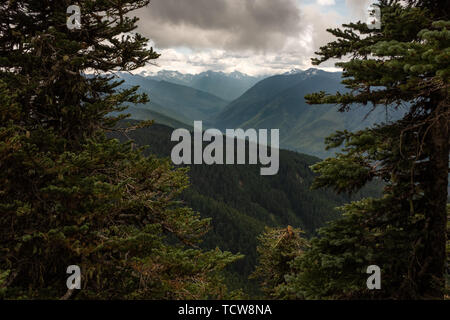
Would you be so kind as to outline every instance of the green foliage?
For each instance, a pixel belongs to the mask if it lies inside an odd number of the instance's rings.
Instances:
[[[245,258],[238,261],[228,268],[233,287],[240,287],[250,294],[259,294],[255,280],[248,281],[248,277],[254,270],[257,260],[256,248],[258,244],[257,238],[264,230],[266,226],[277,228],[288,225],[299,226],[309,238],[316,233],[316,229],[323,226],[326,222],[338,218],[338,213],[334,208],[354,199],[359,199],[364,196],[378,196],[382,187],[378,184],[372,184],[352,197],[336,194],[330,190],[310,190],[315,177],[309,166],[317,163],[319,159],[306,155],[280,149],[280,170],[276,176],[260,176],[259,165],[197,165],[189,166],[190,187],[183,192],[182,197],[187,205],[200,212],[202,217],[211,217],[212,230],[204,237],[201,247],[207,249],[214,249],[217,245],[224,250],[245,254]],[[150,145],[145,154],[168,158],[175,143],[169,140],[174,129],[159,124],[155,124],[150,127],[129,132],[126,136],[117,132],[111,135],[124,142],[131,138],[137,145]],[[136,125],[140,122],[125,120],[119,126],[124,127]]]
[[[211,119],[221,111],[226,106],[227,101],[208,93],[186,86],[163,81],[158,81],[145,77],[122,73],[118,76],[125,81],[122,87],[127,88],[135,86],[139,86],[139,92],[151,95],[151,101],[141,107],[149,110],[158,112],[192,126],[193,121],[200,120],[206,121]]]
[[[447,199],[449,152],[448,53],[450,37],[448,31],[448,13],[444,5],[423,1],[404,2],[380,0],[379,5],[382,15],[382,30],[371,30],[362,22],[346,24],[343,29],[328,30],[338,39],[319,49],[319,58],[312,60],[317,64],[333,59],[349,56],[349,61],[336,63],[342,69],[346,91],[329,94],[322,92],[310,94],[306,98],[309,104],[339,104],[341,112],[350,110],[354,105],[373,105],[372,110],[381,105],[385,108],[395,108],[408,104],[409,110],[402,119],[356,132],[340,131],[325,140],[328,148],[343,148],[335,156],[312,166],[318,175],[313,188],[331,188],[340,193],[353,193],[372,181],[384,181],[383,195],[380,199],[369,198],[342,206],[343,217],[320,230],[318,237],[310,241],[310,247],[290,264],[290,274],[283,270],[276,277],[285,279],[283,290],[285,298],[304,299],[440,299],[444,298],[447,228]],[[378,265],[382,271],[382,290],[367,290],[365,269],[371,265]]]
[[[284,229],[278,229],[266,228],[266,232],[258,237],[260,244],[257,249],[259,255],[258,264],[254,272],[251,277],[259,280],[262,289],[267,297],[273,299],[277,299],[284,298],[285,294],[284,290],[285,282],[285,275],[292,273],[291,263],[298,257],[304,255],[304,250],[308,247],[308,243],[301,235],[302,231],[289,226]]]
[[[306,97],[309,104],[340,104],[340,111],[348,111],[354,104],[373,105],[372,110],[380,106],[394,108],[405,104],[409,105],[409,111],[401,120],[353,133],[339,132],[327,139],[328,148],[343,147],[343,152],[313,167],[319,176],[313,187],[331,187],[340,192],[353,192],[376,178],[386,183],[382,198],[352,203],[342,208],[345,217],[323,229],[320,238],[312,241],[310,250],[295,262],[297,270],[287,281],[292,291],[309,298],[443,298],[447,215],[446,211],[449,155],[449,122],[448,77],[450,37],[448,12],[442,3],[426,1],[382,1],[378,3],[382,16],[382,30],[371,30],[362,22],[343,25],[344,29],[327,30],[338,38],[320,49],[314,63],[318,64],[333,58],[351,57],[349,61],[336,63],[344,69],[343,82],[349,90],[331,95],[324,92],[311,94]],[[364,268],[372,264],[380,265],[384,276],[382,289],[376,292],[364,290]]]
[[[340,83],[342,73],[338,72],[334,73],[316,69],[311,69],[306,71],[295,74],[273,76],[261,81],[236,100],[230,103],[216,119],[215,125],[220,128],[280,128],[280,144],[282,148],[316,156],[320,158],[333,156],[335,150],[324,150],[324,139],[337,130],[347,130],[351,131],[360,130],[377,123],[400,119],[405,114],[405,107],[397,110],[374,110],[369,116],[362,105],[357,106],[347,114],[339,113],[332,104],[310,107],[305,100],[305,95],[319,88],[331,92],[341,91],[346,92],[345,86]]]
[[[407,227],[413,223],[393,219],[399,209],[399,205],[392,207],[394,201],[386,203],[386,200],[365,199],[365,200],[349,204],[341,208],[344,213],[343,218],[335,221],[320,230],[320,237],[312,240],[310,249],[293,263],[294,272],[287,276],[287,287],[295,297],[303,297],[307,299],[365,299],[389,297],[394,298],[400,298],[404,279],[396,275],[406,273],[408,256],[410,249],[404,239],[413,236],[407,232],[412,229]],[[366,273],[367,267],[376,264],[382,269],[382,289],[373,291],[366,288],[366,281],[368,276]],[[381,211],[385,213],[379,220],[384,220],[387,227],[380,225],[376,222],[370,221],[372,217],[380,214]]]
[[[12,1],[0,4],[0,52],[0,231],[0,296],[7,299],[72,297],[98,299],[204,299],[229,297],[220,270],[241,257],[219,250],[203,251],[198,246],[211,224],[180,201],[180,195],[188,186],[188,179],[184,169],[174,169],[168,161],[144,156],[142,149],[136,149],[132,143],[123,144],[104,135],[124,116],[114,117],[110,113],[123,111],[128,104],[144,103],[149,99],[144,95],[136,94],[137,87],[118,89],[122,83],[106,72],[135,70],[160,56],[147,47],[147,39],[136,33],[130,34],[136,27],[137,18],[130,17],[129,13],[147,5],[149,1],[77,1],[83,10],[82,29],[70,31],[66,28],[66,10],[70,1]],[[66,268],[70,265],[79,265],[82,273],[82,291],[70,292],[66,286]],[[95,73],[86,76],[88,68]]]

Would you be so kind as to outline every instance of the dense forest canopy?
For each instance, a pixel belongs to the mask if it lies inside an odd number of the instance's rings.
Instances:
[[[122,1],[77,1],[83,9],[80,29],[67,30],[66,11],[71,1],[30,0],[26,1],[8,1],[0,3],[0,117],[0,195],[0,295],[4,298],[51,298],[136,299],[200,299],[230,297],[219,271],[240,257],[218,250],[206,251],[198,249],[198,244],[209,228],[209,221],[179,202],[179,195],[189,185],[184,169],[175,170],[168,161],[144,157],[141,150],[104,136],[121,117],[110,117],[111,113],[123,110],[130,104],[147,102],[147,96],[136,94],[137,87],[121,90],[110,71],[132,71],[159,57],[148,45],[148,39],[135,32],[137,19],[130,13],[149,4],[147,0]],[[81,267],[81,290],[67,289],[66,284],[66,270],[71,264]]]
[[[380,196],[381,183],[372,183],[352,197],[336,194],[331,190],[309,190],[316,176],[309,167],[320,161],[318,158],[285,150],[280,150],[280,165],[279,174],[272,176],[260,176],[260,165],[190,165],[188,172],[191,186],[183,192],[181,197],[187,205],[200,213],[203,218],[211,218],[212,230],[204,236],[201,248],[213,249],[218,246],[224,250],[242,254],[246,256],[227,268],[231,274],[226,278],[235,286],[241,286],[250,294],[260,294],[253,280],[249,281],[248,277],[256,268],[258,237],[267,227],[278,228],[288,225],[297,226],[304,230],[304,236],[309,238],[316,234],[316,230],[327,222],[340,216],[335,208],[353,200],[371,196]],[[110,136],[125,142],[131,140],[139,146],[148,146],[144,154],[166,158],[170,157],[171,150],[176,143],[171,141],[171,135],[174,129],[160,124],[153,124],[152,126],[131,131],[125,135],[119,132],[110,133]],[[140,122],[132,120],[124,120],[118,124],[123,128],[135,126]],[[249,149],[246,143],[246,154]]]

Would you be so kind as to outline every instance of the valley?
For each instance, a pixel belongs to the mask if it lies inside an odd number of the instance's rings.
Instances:
[[[339,216],[336,208],[351,200],[367,196],[378,195],[380,187],[375,184],[369,186],[351,198],[344,195],[336,195],[332,190],[311,190],[310,187],[315,176],[309,167],[321,160],[316,157],[285,150],[280,150],[279,174],[272,176],[260,176],[261,165],[193,165],[187,166],[190,179],[190,187],[184,192],[182,197],[186,205],[199,212],[201,216],[212,220],[212,230],[206,235],[202,247],[210,249],[220,248],[231,252],[245,254],[244,259],[238,261],[231,266],[229,280],[234,287],[245,287],[248,292],[257,293],[255,282],[247,280],[254,268],[257,260],[256,248],[258,236],[264,231],[265,227],[285,227],[289,225],[301,228],[307,237],[315,235],[317,229]],[[177,143],[169,140],[174,129],[158,123],[149,127],[128,132],[127,137],[116,132],[112,136],[124,142],[130,138],[140,146],[148,146],[145,154],[169,159],[172,149]],[[135,126],[138,122],[134,120],[123,120],[120,127]]]
[[[325,158],[333,155],[335,151],[325,151],[324,139],[338,130],[356,131],[372,126],[376,123],[382,123],[399,119],[407,110],[407,106],[399,106],[394,111],[381,107],[372,110],[371,106],[356,106],[346,114],[338,112],[337,106],[329,105],[311,106],[306,103],[304,96],[319,89],[328,92],[346,91],[341,82],[341,73],[335,73],[314,69],[304,71],[298,70],[284,74],[272,76],[263,79],[256,83],[235,100],[231,101],[232,94],[226,99],[220,98],[211,94],[185,85],[191,83],[185,79],[193,76],[186,76],[179,73],[161,78],[166,80],[158,80],[138,75],[120,75],[125,81],[126,85],[140,85],[140,90],[150,95],[150,103],[144,106],[140,106],[138,111],[134,106],[128,110],[135,120],[147,120],[144,110],[148,110],[162,114],[165,118],[156,121],[171,126],[177,123],[169,119],[177,120],[180,127],[192,127],[194,121],[202,120],[207,128],[231,129],[233,128],[280,129],[280,147],[290,150]],[[232,73],[226,80],[233,81]]]

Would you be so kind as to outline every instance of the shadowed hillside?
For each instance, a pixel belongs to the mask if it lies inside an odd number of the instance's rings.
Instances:
[[[404,113],[405,107],[387,114],[385,108],[379,107],[368,115],[369,108],[355,107],[350,112],[344,113],[337,112],[337,106],[331,105],[309,106],[304,99],[305,95],[321,90],[329,92],[345,91],[341,82],[341,73],[331,73],[315,69],[312,69],[294,74],[274,76],[261,81],[239,98],[229,104],[216,118],[215,125],[221,128],[267,128],[280,129],[280,147],[325,158],[334,153],[325,150],[324,139],[338,130],[361,130],[374,124],[397,119]]]
[[[349,198],[337,195],[330,191],[316,190],[311,192],[310,188],[314,175],[309,167],[320,160],[318,158],[290,151],[280,150],[280,170],[276,176],[260,176],[260,165],[191,165],[189,171],[192,186],[184,193],[183,198],[186,203],[204,217],[212,218],[213,230],[206,236],[203,246],[207,248],[219,247],[225,250],[243,253],[247,257],[233,265],[232,270],[237,273],[241,281],[246,281],[256,262],[256,254],[257,236],[263,232],[265,226],[283,226],[290,225],[302,228],[308,236],[314,235],[316,229],[338,216],[334,208],[347,202]],[[147,154],[154,154],[161,157],[170,157],[171,149],[177,143],[169,141],[173,129],[163,125],[155,124],[151,127],[129,132],[128,136],[141,146],[148,145]],[[121,126],[127,126],[137,122],[130,120],[124,120]],[[365,194],[375,194],[375,186],[365,190]],[[113,135],[123,141],[128,139],[117,133]]]

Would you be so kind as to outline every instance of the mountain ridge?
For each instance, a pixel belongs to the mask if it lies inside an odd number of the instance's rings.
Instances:
[[[311,190],[310,186],[315,176],[309,166],[321,160],[312,156],[280,149],[280,169],[276,176],[260,176],[260,165],[188,165],[191,185],[182,195],[184,202],[204,217],[212,219],[212,229],[207,235],[202,245],[205,248],[212,249],[219,247],[223,250],[243,253],[247,257],[235,264],[231,270],[246,286],[251,284],[246,277],[255,269],[256,257],[257,236],[263,232],[266,226],[283,227],[290,225],[302,228],[308,236],[315,234],[316,229],[340,215],[334,208],[349,201],[350,198],[344,195],[336,195],[332,190]],[[170,157],[171,151],[176,142],[172,142],[170,138],[174,129],[164,125],[156,124],[149,127],[127,132],[127,137],[116,132],[109,135],[124,142],[131,138],[140,146],[150,146],[146,150],[146,155],[154,155],[164,158]],[[139,123],[133,120],[123,120],[119,126],[125,127]]]
[[[291,150],[324,158],[332,156],[336,150],[326,151],[324,142],[325,138],[339,130],[347,130],[351,131],[360,130],[375,124],[400,118],[405,113],[402,109],[387,112],[385,108],[379,107],[372,112],[370,107],[355,105],[349,112],[339,113],[336,105],[321,105],[311,106],[306,103],[304,96],[317,91],[324,91],[332,93],[348,91],[341,83],[342,72],[329,72],[319,69],[311,68],[307,70],[294,69],[284,74],[275,75],[259,81],[233,101],[229,102],[211,94],[194,88],[169,82],[165,80],[157,80],[140,76],[123,75],[127,86],[140,85],[140,92],[149,93],[150,103],[137,109],[131,109],[133,118],[139,120],[149,119],[142,109],[146,109],[164,116],[157,119],[160,123],[171,125],[183,124],[179,127],[193,127],[193,121],[202,120],[205,128],[232,129],[240,128],[245,129],[280,129],[280,148]],[[204,74],[217,75],[217,72],[210,71]],[[175,75],[182,74],[176,71]],[[240,77],[240,73],[234,75]]]
[[[218,72],[210,70],[197,74],[184,74],[178,71],[162,70],[156,73],[141,73],[141,76],[144,76],[149,79],[171,82],[176,84],[188,86],[195,89],[209,93],[227,101],[231,101],[237,98],[259,81],[267,76],[252,76],[236,71],[230,73]]]
[[[122,74],[118,77],[126,82],[121,87],[131,87],[137,85],[139,86],[138,92],[147,94],[151,101],[145,105],[138,107],[159,113],[191,126],[194,120],[203,120],[206,122],[216,116],[229,102],[211,94],[194,88],[165,81],[160,81],[136,75]]]
[[[384,107],[373,110],[365,106],[355,105],[350,111],[343,113],[339,112],[337,105],[308,105],[305,100],[305,95],[319,91],[323,91],[332,93],[349,91],[341,83],[341,73],[329,72],[317,69],[310,69],[305,71],[274,76],[262,80],[237,99],[228,104],[214,119],[214,124],[221,129],[229,128],[280,129],[280,147],[323,158],[333,155],[333,151],[325,150],[324,139],[338,130],[360,130],[375,124],[397,119],[403,115],[405,110],[400,109],[387,111]]]

